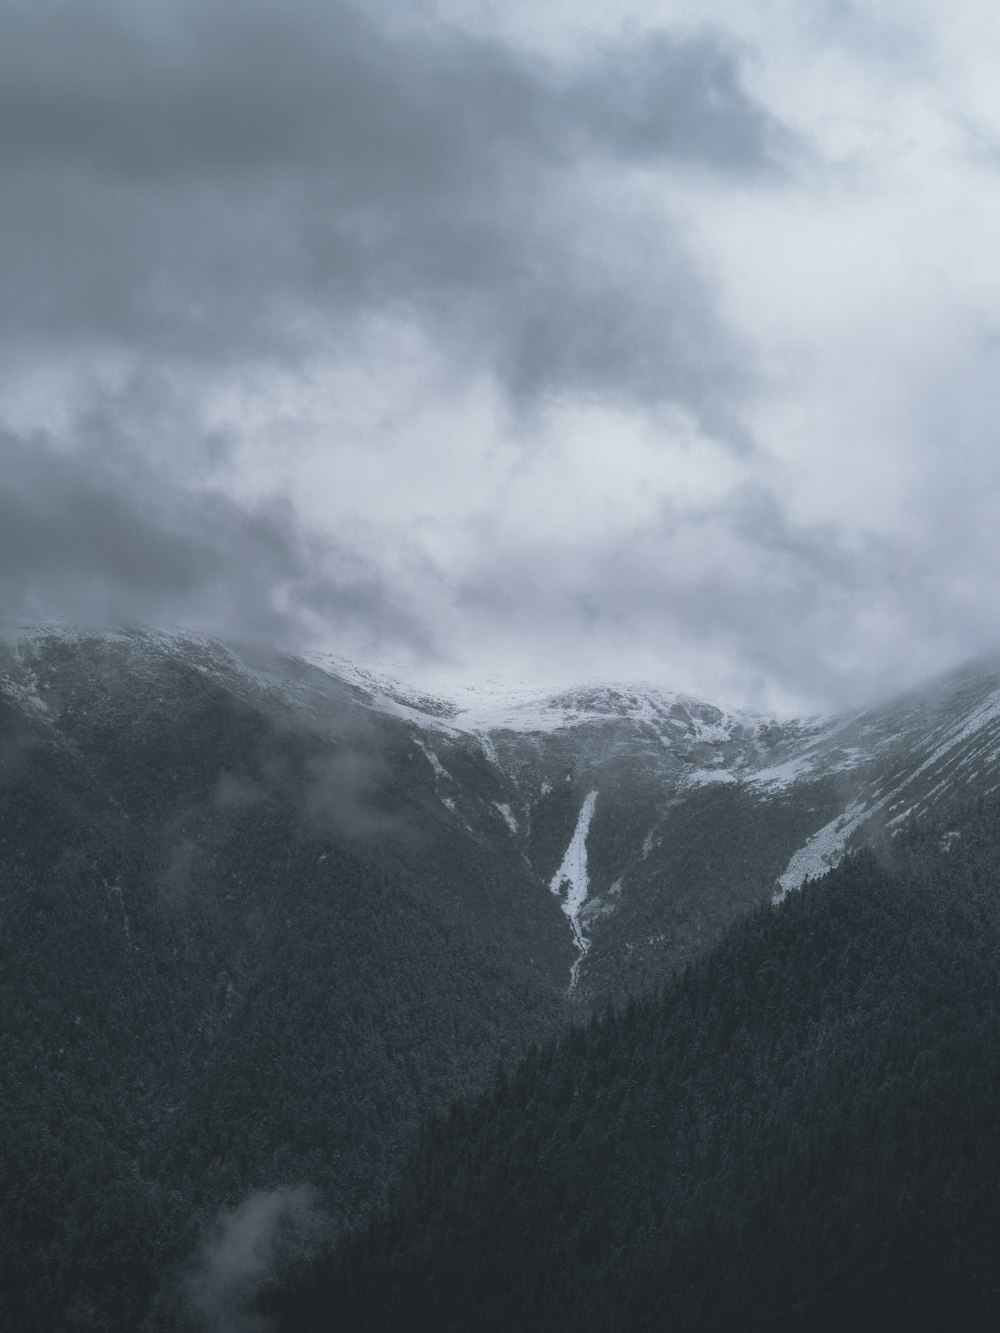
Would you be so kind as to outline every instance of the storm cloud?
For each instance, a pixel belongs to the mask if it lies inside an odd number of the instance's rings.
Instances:
[[[278,1282],[292,1262],[315,1255],[322,1245],[329,1242],[332,1227],[319,1205],[314,1191],[306,1186],[279,1188],[255,1193],[231,1210],[222,1213],[203,1240],[194,1264],[184,1283],[187,1305],[199,1328],[208,1333],[265,1333],[274,1325],[255,1308],[264,1289]]]
[[[568,391],[681,403],[719,423],[749,374],[740,349],[717,309],[711,283],[666,211],[638,208],[626,174],[665,167],[744,179],[780,173],[791,139],[742,86],[739,48],[705,34],[636,36],[563,64],[438,24],[381,22],[354,5],[175,0],[163,6],[97,0],[85,6],[25,5],[6,17],[0,64],[0,150],[8,207],[0,236],[0,280],[8,337],[52,341],[93,340],[117,349],[199,361],[293,357],[322,338],[349,339],[359,317],[386,312],[413,321],[466,362],[495,374],[517,401]]]
[[[798,707],[852,704],[994,646],[1000,565],[997,337],[1000,102],[989,52],[1000,18],[961,24],[932,4],[792,2],[752,9],[729,0],[542,0],[528,8],[443,0],[365,8],[338,0],[94,0],[88,3],[7,4],[0,23],[0,604],[3,617],[176,623],[295,648],[305,644],[429,673],[642,677]]]
[[[187,484],[133,438],[117,435],[110,422],[101,417],[61,447],[51,438],[0,433],[4,480],[0,490],[0,607],[9,621],[57,618],[87,622],[145,621],[196,625],[227,636],[302,645],[317,622],[364,635],[375,650],[406,643],[422,653],[433,653],[431,635],[371,561],[330,535],[306,534],[287,500],[244,505],[219,490]]]

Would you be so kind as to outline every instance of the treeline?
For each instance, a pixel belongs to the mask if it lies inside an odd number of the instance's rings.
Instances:
[[[1000,1328],[1000,862],[995,834],[997,805],[981,803],[950,829],[913,833],[849,860],[827,878],[738,922],[715,950],[652,998],[636,1000],[537,1050],[477,1101],[461,1103],[426,1128],[415,1160],[388,1213],[300,1274],[294,1289],[269,1300],[282,1333],[371,1330],[484,1331],[751,1330],[850,1333]]]

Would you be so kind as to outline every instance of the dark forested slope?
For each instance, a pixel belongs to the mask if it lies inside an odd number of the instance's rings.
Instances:
[[[529,1055],[509,1080],[431,1124],[390,1214],[302,1277],[293,1294],[275,1300],[282,1330],[593,1330],[832,1330],[992,1329],[1000,1325],[1000,894],[996,804],[980,804],[946,830],[917,832],[851,859],[819,883],[739,922],[714,951],[653,998],[636,1001]]]
[[[176,1277],[217,1212],[260,1190],[309,1183],[332,1227],[356,1217],[380,1198],[427,1112],[477,1088],[563,1020],[562,978],[572,956],[558,904],[513,856],[473,854],[474,834],[444,826],[429,771],[399,723],[362,716],[349,699],[310,722],[246,684],[232,665],[137,634],[113,638],[42,636],[30,647],[37,697],[0,696],[0,1161],[0,1326],[12,1330],[135,1330],[158,1289],[177,1290]]]

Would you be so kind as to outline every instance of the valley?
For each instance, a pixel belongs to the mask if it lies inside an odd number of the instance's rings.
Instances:
[[[5,1182],[17,1226],[6,1240],[3,1320],[8,1328],[151,1329],[187,1328],[191,1266],[219,1218],[298,1189],[314,1191],[307,1229],[326,1246],[387,1205],[425,1127],[594,1014],[649,994],[710,955],[735,921],[801,896],[795,891],[865,845],[889,846],[927,827],[943,847],[969,836],[968,809],[993,800],[1000,780],[1000,665],[976,663],[883,706],[838,719],[769,718],[648,686],[588,686],[546,694],[476,689],[450,700],[328,658],[310,660],[189,635],[54,625],[9,631],[0,648],[0,984],[3,1002]]]

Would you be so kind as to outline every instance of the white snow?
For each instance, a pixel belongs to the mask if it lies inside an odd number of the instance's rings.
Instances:
[[[693,724],[693,736],[695,740],[704,743],[723,743],[729,739],[729,732],[726,726],[721,723],[713,724],[706,724],[694,719]]]
[[[908,780],[915,778],[938,762],[962,741],[980,730],[986,725],[1000,716],[1000,689],[991,693],[970,713],[966,716],[961,725],[941,742],[928,758],[909,775]]]
[[[879,808],[880,803],[870,807],[855,802],[832,821],[816,832],[802,848],[793,855],[786,870],[779,878],[780,891],[774,895],[773,901],[778,902],[791,890],[799,888],[805,879],[819,877],[838,864],[843,857],[846,844],[854,830]]]
[[[895,826],[900,824],[910,817],[915,807],[911,805],[906,808],[903,812],[895,816],[887,822],[887,827],[895,830]],[[902,831],[898,829],[894,831]]]
[[[866,753],[856,746],[831,748],[831,742],[850,724],[850,719],[840,719],[824,723],[823,719],[812,717],[803,720],[803,727],[808,729],[807,737],[803,739],[797,752],[781,762],[755,771],[746,776],[749,783],[775,789],[788,787],[801,778],[807,778],[823,773],[842,772],[855,768],[865,761]]]
[[[737,727],[750,734],[775,720],[774,716],[730,705],[707,704],[690,696],[649,683],[625,682],[582,682],[569,687],[555,682],[511,682],[494,679],[424,683],[419,681],[412,667],[389,664],[366,668],[330,652],[305,653],[305,660],[363,691],[371,708],[450,735],[492,733],[505,730],[522,733],[551,732],[573,726],[625,721],[660,732],[665,725],[677,725],[672,713],[679,707],[685,711],[688,722],[681,724],[681,730],[699,743],[728,741]],[[715,721],[704,721],[696,714],[710,709]],[[666,746],[670,739],[660,736]]]
[[[856,829],[879,810],[899,811],[889,821],[888,826],[894,832],[918,810],[928,808],[938,794],[956,781],[965,765],[976,761],[993,741],[985,738],[969,752],[957,753],[959,746],[1000,718],[1000,690],[994,690],[957,722],[947,723],[937,731],[935,747],[920,764],[900,775],[887,792],[881,785],[866,800],[858,799],[840,815],[815,833],[791,859],[779,882],[780,887],[773,900],[778,901],[791,889],[799,887],[805,879],[822,875],[842,859],[847,842]],[[758,773],[751,781],[759,784],[784,785],[809,772],[813,755],[807,751],[782,765]],[[914,799],[913,784],[922,774],[941,764],[947,770],[930,790]],[[861,751],[851,746],[839,756],[841,768],[852,768],[858,764]],[[888,748],[892,736],[884,736],[880,748]]]
[[[44,713],[49,712],[48,705],[39,693],[39,684],[36,674],[33,670],[25,670],[23,680],[19,681],[8,675],[0,675],[0,690],[16,700],[23,705]]]
[[[579,955],[571,970],[570,991],[575,988],[581,963],[591,944],[584,934],[580,919],[581,910],[586,900],[589,888],[587,864],[586,841],[598,794],[596,790],[587,795],[582,806],[574,833],[559,868],[550,882],[550,891],[558,896],[566,884],[566,892],[562,902],[562,910],[569,920]]]
[[[478,737],[481,747],[485,756],[489,762],[498,767],[500,766],[499,761],[495,747],[489,735],[485,733],[480,733]]]
[[[809,756],[799,754],[793,757],[785,762],[757,772],[749,779],[752,783],[765,786],[786,787],[792,783],[811,768],[811,760]]]
[[[432,767],[437,778],[441,778],[450,779],[450,773],[444,768],[435,752],[421,740],[417,739],[415,743],[425,755]]]
[[[585,944],[581,945],[581,953],[571,967],[570,981],[568,989],[570,992],[574,991],[578,982],[580,968],[587,949],[589,949],[589,940],[585,940]]]
[[[719,769],[703,769],[693,770],[686,775],[685,781],[688,786],[701,786],[713,784],[736,784],[739,780],[731,771],[721,768]]]
[[[381,712],[415,724],[425,730],[437,730],[449,735],[460,735],[460,729],[452,725],[448,719],[424,711],[403,703],[389,695],[378,693],[371,693],[369,700],[369,707],[374,711]]]
[[[544,780],[541,785],[540,790],[540,795],[544,796],[552,791],[552,785],[548,780]]]
[[[495,807],[503,818],[512,834],[516,834],[518,830],[517,822],[511,811],[510,806],[506,803],[494,802]]]

